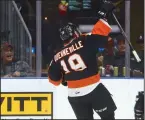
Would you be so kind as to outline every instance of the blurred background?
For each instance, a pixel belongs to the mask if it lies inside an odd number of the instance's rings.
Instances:
[[[47,68],[52,58],[54,51],[62,44],[58,34],[58,30],[61,25],[68,21],[70,21],[78,25],[82,33],[86,33],[91,32],[92,25],[96,22],[97,18],[96,15],[102,3],[102,0],[43,0],[36,1],[38,0],[0,0],[0,36],[1,44],[7,42],[13,46],[14,46],[15,58],[22,60],[28,63],[32,70],[33,76],[42,77],[47,77]],[[99,63],[100,73],[103,77],[144,77],[144,0],[128,0],[122,4],[115,10],[115,14],[121,25],[125,31],[129,39],[134,47],[137,51],[139,55],[143,62],[137,63],[130,50],[125,40],[111,14],[108,21],[113,29],[109,36],[114,41],[105,46],[107,48],[96,48],[96,59]],[[115,4],[118,0],[112,0]],[[66,7],[68,3],[68,9]]]

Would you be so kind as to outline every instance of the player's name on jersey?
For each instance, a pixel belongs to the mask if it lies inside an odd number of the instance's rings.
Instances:
[[[65,56],[70,54],[75,51],[83,47],[82,42],[83,41],[78,41],[78,42],[64,49],[57,53],[54,57],[55,62]]]

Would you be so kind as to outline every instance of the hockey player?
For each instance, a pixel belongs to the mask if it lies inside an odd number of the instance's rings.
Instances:
[[[57,85],[61,84],[63,80],[67,81],[68,93],[68,99],[77,118],[78,119],[86,119],[90,120],[93,119],[93,110],[100,116],[102,120],[114,120],[115,118],[114,112],[117,108],[114,102],[110,93],[105,86],[101,83],[100,78],[100,74],[99,76],[98,71],[96,57],[96,48],[99,47],[104,47],[106,43],[107,45],[108,39],[108,34],[110,33],[111,29],[109,25],[106,20],[106,16],[107,16],[109,12],[111,12],[114,7],[112,3],[106,2],[102,5],[102,9],[98,12],[99,18],[94,27],[92,30],[91,35],[81,35],[80,31],[78,29],[74,24],[70,23],[60,28],[60,37],[64,42],[64,46],[57,51],[49,67],[48,72],[48,78],[51,83],[57,86]]]
[[[136,102],[134,108],[135,116],[135,120],[144,120],[144,91],[141,91],[141,93],[140,91],[136,97]]]

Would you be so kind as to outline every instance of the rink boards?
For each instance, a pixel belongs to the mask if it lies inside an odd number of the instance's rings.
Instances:
[[[65,87],[61,85],[57,87],[56,87],[49,83],[47,78],[33,78],[27,79],[23,78],[21,79],[1,79],[1,119],[54,119],[76,119],[76,118],[69,103],[67,99],[67,87]],[[110,90],[111,94],[113,94],[113,98],[116,104],[118,109],[116,110],[115,115],[117,119],[133,119],[134,117],[134,112],[135,96],[137,95],[138,91],[143,91],[144,89],[144,80],[142,79],[102,79],[102,83]],[[94,114],[94,118],[99,118],[97,114]]]

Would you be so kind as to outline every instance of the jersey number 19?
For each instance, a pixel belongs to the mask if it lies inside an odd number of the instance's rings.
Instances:
[[[87,68],[84,62],[79,54],[75,54],[71,55],[68,59],[68,62],[70,66],[70,68],[74,71],[81,71],[85,69],[86,68]],[[65,71],[65,74],[70,73],[70,70],[68,69],[64,60],[62,60],[60,61],[62,68],[63,66],[63,70]]]

